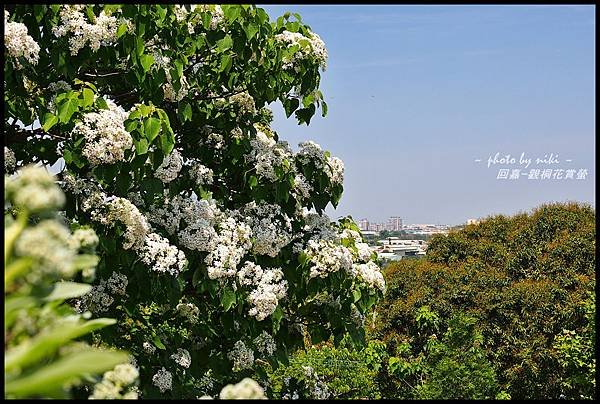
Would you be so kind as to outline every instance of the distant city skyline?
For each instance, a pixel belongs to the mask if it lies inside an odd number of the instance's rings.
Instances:
[[[281,106],[274,104],[274,128],[296,151],[298,142],[311,139],[345,162],[344,194],[338,208],[325,210],[333,218],[350,215],[356,220],[363,218],[384,222],[389,216],[400,215],[406,223],[462,224],[468,220],[498,214],[511,215],[553,201],[580,201],[595,205],[595,6],[407,6],[401,5],[349,6],[269,5],[264,7],[273,19],[287,11],[297,12],[325,42],[329,53],[328,69],[322,74],[321,87],[329,107],[328,117],[321,118],[318,112],[309,126],[298,126],[293,119],[286,119]],[[519,169],[519,157],[523,154],[533,160],[552,154],[561,161],[558,165],[530,165],[527,170],[549,168],[587,170],[586,179],[497,179],[499,168]],[[514,166],[488,165],[488,159],[498,154],[517,157]]]

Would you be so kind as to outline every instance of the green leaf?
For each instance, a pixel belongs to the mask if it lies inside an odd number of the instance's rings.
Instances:
[[[43,5],[33,5],[33,10],[36,21],[37,22],[39,23],[43,18],[46,12],[47,6]]]
[[[136,142],[135,141],[136,154],[139,155],[146,154],[148,150],[149,146],[147,139],[143,138]]]
[[[167,8],[160,5],[156,5],[156,11],[158,15],[159,18],[158,19],[156,22],[158,27],[162,26],[162,24],[166,16],[168,10],[167,9]]]
[[[250,189],[251,189],[255,188],[258,184],[258,180],[256,176],[252,175],[252,177],[251,175],[248,182]]]
[[[93,7],[94,6],[90,5],[85,8],[86,14],[91,23],[95,23],[96,19],[96,17],[93,11]]]
[[[51,128],[59,121],[57,117],[53,114],[49,113],[45,113],[44,115],[43,122],[43,130],[47,132]]]
[[[144,119],[144,133],[150,144],[157,137],[160,131],[161,126],[161,122],[158,118],[151,117]]]
[[[59,105],[58,110],[58,116],[61,123],[67,123],[75,112],[79,109],[79,102],[77,98],[67,98],[63,103]]]
[[[236,301],[236,295],[234,291],[230,288],[229,287],[225,287],[221,296],[221,304],[226,312],[227,311],[228,311]]]
[[[88,88],[84,88],[82,91],[83,99],[83,103],[82,101],[81,105],[84,109],[93,104],[95,96],[94,92],[92,90]]]
[[[324,101],[323,100],[321,105],[322,109],[322,117],[325,117],[327,115],[328,111],[328,106],[326,102]]]
[[[273,332],[276,333],[278,332],[282,318],[283,318],[283,311],[280,305],[278,305],[272,315],[273,327]]]
[[[192,117],[192,109],[190,104],[189,103],[185,103],[183,106],[182,111],[182,115],[184,119],[184,121],[191,121]]]
[[[92,286],[87,284],[71,282],[69,281],[63,281],[55,284],[53,290],[49,295],[44,298],[44,300],[49,301],[60,300],[64,300],[81,296],[89,292],[92,288]]]
[[[230,35],[228,33],[224,38],[218,41],[217,42],[217,51],[222,52],[232,47],[233,43],[233,41]]]
[[[159,337],[155,335],[153,338],[153,341],[156,347],[162,350],[165,350],[166,348],[164,344],[162,342]]]
[[[140,62],[144,70],[144,72],[148,72],[154,62],[154,57],[150,54],[143,54],[140,58]]]
[[[99,97],[96,101],[98,108],[103,109],[109,109],[108,106],[108,105],[105,99],[101,97]]]
[[[138,126],[139,122],[140,121],[136,120],[129,119],[124,122],[124,126],[126,130],[126,131],[131,132],[135,130]]]
[[[164,135],[160,137],[161,148],[164,154],[166,155],[170,154],[174,147],[175,141],[174,134],[172,130],[164,120],[162,126]]]
[[[252,23],[251,22],[248,26],[244,27],[245,32],[248,40],[249,40],[259,31],[259,27],[256,25]]]
[[[296,98],[290,98],[292,99],[288,99],[284,100],[283,104],[286,115],[288,119],[294,111],[296,111],[300,104],[300,101]]]
[[[76,321],[64,322],[54,328],[47,331],[31,339],[26,341],[15,347],[5,351],[5,372],[17,368],[22,368],[26,366],[40,361],[41,359],[53,354],[60,347],[72,340],[93,331],[116,323],[116,319],[100,318],[84,322]]]
[[[118,28],[116,37],[117,39],[124,35],[127,31],[127,26],[125,23],[121,23]]]
[[[219,72],[223,72],[229,69],[232,65],[232,57],[229,55],[223,55],[221,58],[221,64],[220,62]]]
[[[178,78],[184,77],[183,76],[183,62],[179,60],[175,60],[174,63],[176,67]]]
[[[361,292],[358,290],[353,290],[352,292],[353,298],[353,302],[356,303],[359,299],[360,301],[361,296]]]
[[[203,279],[203,272],[202,268],[197,268],[194,272],[192,279],[192,283],[193,287],[196,287]]]
[[[137,37],[136,40],[135,44],[136,48],[136,54],[138,57],[142,55],[144,51],[145,46],[144,41],[141,37]]]
[[[56,361],[37,370],[31,374],[11,380],[5,384],[5,393],[16,396],[27,396],[29,397],[42,394],[47,395],[61,389],[66,383],[80,378],[84,375],[89,374],[95,375],[100,374],[115,367],[118,364],[123,363],[128,361],[128,354],[121,351],[109,351],[94,349],[79,351],[63,357]]]
[[[224,4],[221,6],[225,17],[227,19],[228,23],[232,23],[233,22],[239,17],[241,13],[241,9],[239,5],[228,5]]]

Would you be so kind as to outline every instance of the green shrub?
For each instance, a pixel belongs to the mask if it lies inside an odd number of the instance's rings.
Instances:
[[[530,214],[519,214],[512,217],[495,216],[446,235],[432,237],[425,259],[392,263],[385,270],[388,294],[378,310],[379,318],[373,330],[374,336],[386,342],[390,354],[408,340],[415,353],[424,350],[433,330],[424,331],[419,325],[420,311],[424,305],[439,316],[439,332],[445,332],[452,316],[464,314],[475,318],[483,339],[482,347],[488,360],[495,365],[499,386],[514,398],[594,397],[590,369],[594,367],[593,351],[587,348],[593,341],[589,328],[590,321],[582,307],[589,307],[588,296],[595,288],[595,212],[590,206],[576,203],[542,205]],[[383,382],[386,395],[398,394],[401,388],[388,380]],[[580,350],[579,363],[565,361],[565,351]],[[574,331],[581,341],[569,338],[570,333],[563,334],[563,329]]]

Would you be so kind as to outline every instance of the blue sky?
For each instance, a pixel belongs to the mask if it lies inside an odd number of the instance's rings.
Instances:
[[[337,209],[327,211],[334,218],[349,214],[357,220],[364,217],[380,222],[393,215],[402,216],[406,223],[462,223],[468,219],[498,213],[511,214],[532,208],[544,202],[575,200],[595,204],[595,8],[590,6],[351,6],[269,5],[263,6],[273,19],[287,11],[300,13],[303,19],[326,43],[329,54],[328,69],[323,73],[321,86],[330,111],[326,118],[315,117],[309,126],[298,126],[293,119],[287,120],[280,105],[274,106],[274,129],[295,147],[299,141],[312,139],[345,161],[345,194]],[[553,153],[560,162],[552,165],[539,164],[537,169],[588,169],[587,179],[498,180],[498,168],[519,168],[519,164],[487,167],[488,157],[498,152],[519,158],[522,152],[532,159]]]

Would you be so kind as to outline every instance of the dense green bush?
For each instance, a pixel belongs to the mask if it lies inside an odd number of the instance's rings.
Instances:
[[[512,217],[495,216],[445,236],[439,235],[432,238],[425,259],[392,263],[385,270],[388,291],[373,334],[385,341],[391,354],[406,341],[410,342],[413,352],[424,352],[431,334],[445,332],[452,317],[463,313],[475,318],[483,339],[482,346],[490,363],[494,365],[499,386],[514,398],[576,398],[593,396],[593,372],[595,361],[591,347],[593,339],[589,295],[595,288],[595,212],[590,206],[574,203],[542,205],[530,214],[519,214]],[[437,315],[437,325],[424,332],[418,322],[424,305]],[[393,396],[398,390],[388,379],[385,395]]]

